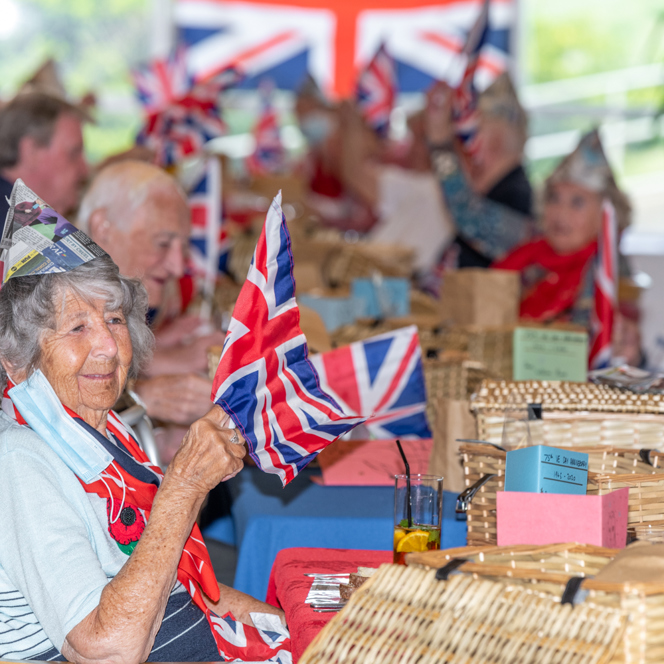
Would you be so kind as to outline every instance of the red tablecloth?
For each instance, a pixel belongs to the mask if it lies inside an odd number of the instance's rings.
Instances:
[[[271,571],[266,602],[284,609],[291,636],[293,661],[297,662],[308,645],[336,613],[316,613],[304,602],[312,584],[313,578],[304,576],[305,573],[333,573],[356,572],[358,566],[377,567],[382,564],[392,562],[392,551],[377,551],[304,548],[291,548],[282,550],[278,553]]]

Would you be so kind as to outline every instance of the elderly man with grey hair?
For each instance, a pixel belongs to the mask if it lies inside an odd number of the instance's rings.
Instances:
[[[190,214],[185,196],[176,181],[162,170],[145,162],[126,160],[110,165],[98,173],[81,202],[77,225],[111,256],[118,265],[122,274],[140,279],[148,293],[151,318],[164,306],[168,292],[174,293],[184,272],[190,232]],[[155,327],[156,349],[153,358],[134,385],[134,389],[145,403],[150,417],[170,424],[157,439],[163,461],[168,461],[175,452],[187,426],[203,415],[209,405],[211,382],[201,374],[207,369],[206,348],[223,343],[223,335],[219,332],[211,334],[197,334],[201,321],[196,317],[182,316]]]
[[[82,188],[88,173],[83,148],[82,123],[87,119],[80,109],[63,100],[38,92],[32,92],[19,95],[0,110],[0,220],[4,221],[8,208],[6,199],[10,194],[14,181],[20,177],[29,187],[40,192],[61,214],[67,214],[77,206]]]

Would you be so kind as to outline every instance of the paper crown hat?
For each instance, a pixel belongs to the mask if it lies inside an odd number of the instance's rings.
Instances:
[[[24,184],[19,178],[14,184],[9,202],[10,206],[4,224],[0,245],[2,249],[3,271],[3,284],[12,278],[27,276],[67,272],[98,257],[105,256],[105,252],[87,236],[49,206]]]
[[[631,220],[631,206],[627,197],[617,186],[611,167],[606,157],[598,130],[594,129],[583,136],[575,150],[563,159],[546,181],[546,188],[561,182],[570,182],[606,197],[613,203],[620,230],[626,228]]]
[[[479,108],[483,115],[503,119],[512,124],[524,129],[527,127],[527,115],[519,100],[514,86],[508,73],[503,71],[479,96]]]

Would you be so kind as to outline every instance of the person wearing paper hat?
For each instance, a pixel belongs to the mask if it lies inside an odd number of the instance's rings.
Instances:
[[[152,658],[173,661],[270,660],[289,650],[288,634],[282,624],[283,612],[217,583],[205,545],[195,521],[207,491],[241,471],[245,452],[240,435],[228,427],[230,420],[217,405],[193,425],[165,474],[149,462],[130,432],[111,409],[130,376],[135,376],[152,351],[152,335],[145,321],[148,299],[142,283],[121,275],[111,258],[85,234],[75,229],[19,180],[15,183],[2,236],[4,273],[0,297],[0,385],[4,390],[0,425],[0,659],[142,662]],[[53,243],[34,229],[43,214],[58,217],[58,225],[71,231]],[[38,206],[40,214],[28,224],[15,222],[16,205]]]
[[[597,240],[601,225],[603,201],[609,200],[613,205],[620,232],[630,223],[631,208],[628,198],[617,186],[610,166],[603,149],[598,131],[593,130],[582,137],[576,149],[563,159],[546,181],[544,189],[544,203],[541,223],[543,237],[518,248],[502,260],[493,264],[496,269],[520,270],[522,277],[522,297],[520,314],[523,318],[544,321],[569,321],[586,327],[590,326],[590,314],[594,300],[594,268],[597,251]],[[619,265],[621,277],[629,276],[629,267],[622,256]],[[630,362],[639,362],[640,350],[634,348],[628,353]],[[618,318],[617,328],[626,322]]]
[[[452,91],[447,84],[439,82],[428,92],[425,112],[425,119],[432,166],[456,228],[456,236],[451,246],[440,259],[438,268],[426,282],[428,290],[436,291],[443,270],[464,267],[489,267],[492,262],[504,256],[515,247],[533,237],[533,195],[523,164],[523,152],[527,134],[527,116],[518,99],[512,83],[507,73],[503,73],[478,98],[479,127],[477,131],[476,152],[471,159],[459,147],[452,118]]]

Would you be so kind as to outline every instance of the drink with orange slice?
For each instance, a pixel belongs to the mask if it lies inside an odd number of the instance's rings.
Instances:
[[[419,552],[439,549],[441,541],[441,529],[443,486],[443,477],[416,474],[409,477],[405,475],[395,475],[395,509],[393,559],[394,564],[405,564],[406,553]]]

